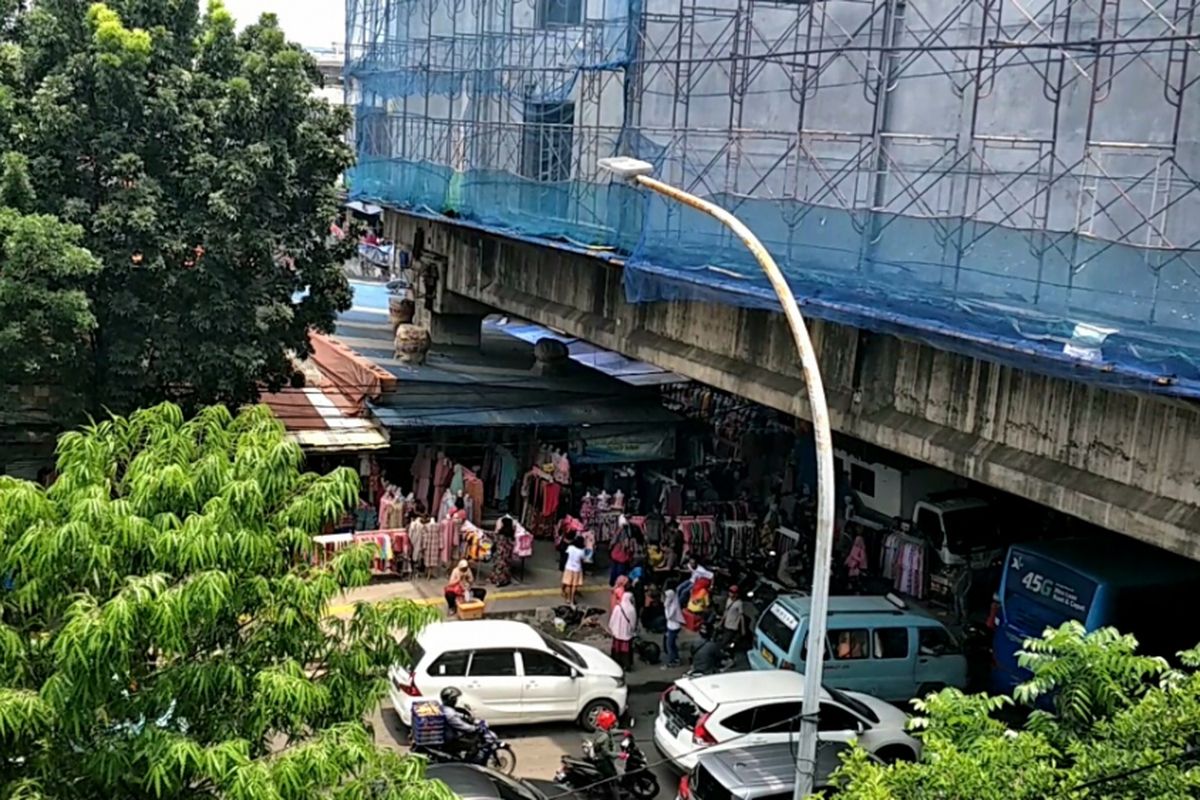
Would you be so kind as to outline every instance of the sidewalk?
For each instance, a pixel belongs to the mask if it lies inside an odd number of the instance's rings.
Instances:
[[[561,573],[557,568],[557,554],[553,552],[548,542],[538,542],[533,556],[526,561],[523,579],[520,565],[513,569],[513,580],[508,586],[498,588],[488,583],[486,566],[476,576],[476,585],[487,590],[486,602],[488,616],[503,616],[561,604]],[[370,585],[346,593],[336,602],[331,605],[328,613],[333,616],[349,616],[357,602],[376,603],[400,598],[445,609],[443,593],[446,577],[434,579],[403,580],[377,577]],[[585,584],[579,592],[584,597],[602,595],[608,593],[607,576],[603,570],[595,569],[585,576]]]

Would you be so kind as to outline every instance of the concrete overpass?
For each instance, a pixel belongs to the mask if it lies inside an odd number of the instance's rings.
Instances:
[[[810,327],[820,357],[835,430],[1187,556],[1200,560],[1200,408],[1189,401],[1104,389],[942,351],[926,345],[817,320]],[[461,222],[388,210],[385,220],[385,234],[402,245],[419,241],[425,254],[416,263],[437,282],[426,299],[433,336],[461,343],[477,336],[481,317],[493,309],[517,315],[800,417],[809,416],[793,346],[782,315],[730,306],[687,302],[632,305],[624,301],[620,260],[497,235]]]

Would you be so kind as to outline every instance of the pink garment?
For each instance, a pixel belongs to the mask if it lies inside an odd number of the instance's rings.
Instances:
[[[443,454],[439,454],[436,460],[433,476],[433,490],[434,494],[432,508],[436,509],[440,507],[443,494],[449,488],[454,472],[454,463]]]
[[[862,536],[858,535],[855,539],[850,551],[844,563],[848,570],[848,574],[852,577],[860,575],[868,566],[868,561],[865,542]]]
[[[629,641],[633,639],[636,626],[636,614],[632,592],[624,592],[619,603],[610,614],[609,627],[611,635],[615,639],[623,641]]]
[[[449,563],[457,558],[457,552],[460,539],[461,522],[453,514],[439,524],[441,559],[443,564]]]

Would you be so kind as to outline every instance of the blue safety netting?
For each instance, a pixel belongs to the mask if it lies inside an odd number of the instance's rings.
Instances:
[[[811,155],[822,143],[802,142],[782,124],[756,124],[805,99],[795,85],[758,73],[738,84],[740,118],[707,80],[729,66],[717,56],[734,48],[775,46],[713,34],[706,44],[715,62],[700,65],[702,48],[677,52],[678,65],[663,65],[670,37],[696,36],[705,22],[691,4],[621,0],[551,0],[499,5],[478,0],[347,0],[348,73],[359,163],[348,173],[351,196],[433,215],[446,215],[498,232],[626,253],[625,294],[631,302],[693,300],[771,309],[779,303],[745,248],[713,219],[628,186],[611,184],[596,160],[621,153],[651,161],[664,178],[732,210],[755,231],[778,261],[808,315],[1076,380],[1200,398],[1200,194],[1200,162],[1164,145],[1131,153],[1157,152],[1151,192],[1140,170],[1121,166],[1126,151],[1103,143],[1070,164],[1047,157],[1011,166],[1012,156],[955,155],[957,132],[944,136],[950,157],[898,165],[865,159],[848,134],[824,131],[830,155]],[[1112,71],[1106,90],[1152,117],[1143,74],[1124,68]],[[992,79],[1000,128],[1009,108],[1043,102],[1005,78]],[[930,120],[958,110],[962,86],[941,106],[926,82],[914,96],[930,105]],[[874,107],[832,81],[833,103],[849,117]],[[850,75],[860,72],[850,56],[833,54],[821,68],[823,78]],[[1117,30],[1157,31],[1142,18],[1117,19]],[[1131,54],[1129,64],[1173,59],[1170,51]],[[1196,100],[1182,89],[1164,105],[1167,113]],[[978,214],[951,214],[972,191]],[[870,3],[830,6],[829,15],[856,13]],[[805,196],[791,187],[819,179],[826,186]],[[714,29],[730,26],[732,17],[712,12]],[[780,2],[783,15],[817,13]],[[1097,210],[1125,214],[1109,226]],[[891,182],[873,197],[862,185]],[[851,122],[869,131],[871,114]],[[563,15],[549,26],[537,14]],[[1016,29],[996,38],[1021,39]],[[892,193],[903,202],[879,202]],[[806,147],[807,163],[793,154]]]

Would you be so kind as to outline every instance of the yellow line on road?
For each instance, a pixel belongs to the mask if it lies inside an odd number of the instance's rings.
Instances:
[[[542,588],[538,589],[520,589],[509,591],[489,592],[486,597],[488,604],[505,601],[544,597],[555,597],[560,596],[561,590],[557,588]],[[383,602],[395,599],[407,599],[414,604],[432,606],[444,603],[444,599],[440,597],[410,598],[383,597],[373,600],[365,600],[359,602]],[[356,603],[341,603],[330,606],[327,613],[331,616],[345,616],[353,613]],[[579,588],[579,593],[588,594],[609,591],[609,586],[584,586]]]

